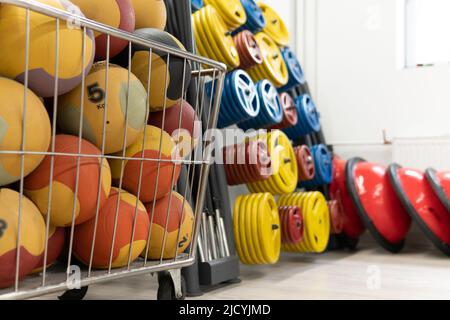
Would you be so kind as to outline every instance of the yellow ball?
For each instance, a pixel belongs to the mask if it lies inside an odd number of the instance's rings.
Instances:
[[[150,91],[149,103],[150,105],[150,111],[157,111],[174,106],[181,98],[188,88],[191,78],[191,69],[188,61],[173,55],[168,55],[158,50],[152,51],[151,64]],[[132,72],[139,78],[146,89],[148,88],[149,72],[149,50],[138,45],[133,45],[134,55],[131,62]],[[149,40],[156,41],[175,48],[185,51],[185,49],[181,42],[170,34],[156,29],[147,28],[141,29],[135,31],[135,35]],[[169,61],[169,68],[167,68],[167,61]],[[166,77],[166,70],[168,72]]]
[[[8,189],[0,189],[0,288],[8,287],[14,283],[16,267],[16,256],[18,232],[20,194],[15,191]],[[31,272],[39,262],[45,246],[45,223],[43,218],[37,207],[26,197],[22,197],[21,222],[21,227],[19,277],[21,279]]]
[[[50,97],[54,95],[56,51],[56,19],[31,11],[30,12],[29,73],[29,87],[38,95],[44,97]],[[0,8],[0,74],[23,83],[25,76],[26,26],[26,10],[12,5],[2,4]],[[58,95],[66,93],[76,87],[81,81],[83,64],[88,73],[94,58],[95,47],[93,32],[88,29],[86,39],[86,53],[84,63],[82,57],[83,31],[79,28],[75,28],[64,21],[59,22],[59,42]],[[65,11],[76,12],[76,7],[68,0],[38,0],[42,3]]]
[[[83,138],[89,141],[102,150],[104,117],[107,99],[106,139],[104,152],[108,154],[115,153],[131,145],[138,137],[143,130],[148,118],[147,107],[147,96],[145,88],[135,76],[131,73],[128,95],[128,70],[110,63],[108,74],[108,86],[107,97],[105,88],[106,74],[106,64],[101,62],[95,64],[86,79],[84,91],[83,132]],[[80,84],[76,89],[60,98],[58,106],[58,123],[61,129],[66,133],[78,135],[79,129],[79,121],[81,113],[81,105],[80,100],[82,88]],[[124,140],[125,128],[127,128],[127,138],[124,146]],[[125,117],[128,112],[128,119]]]
[[[136,20],[136,29],[147,28],[155,28],[160,30],[164,30],[166,25],[167,19],[167,12],[165,4],[163,0],[131,0],[134,8]]]
[[[21,150],[24,109],[24,86],[21,84],[12,80],[0,77],[0,186],[8,185],[19,180],[21,171],[21,155],[1,152],[12,151],[17,152]],[[41,101],[31,90],[27,90],[27,108],[25,116],[25,151],[43,152],[47,151],[50,143],[51,131],[50,119],[44,106]],[[44,155],[25,155],[24,160],[24,176],[29,174],[44,160]]]

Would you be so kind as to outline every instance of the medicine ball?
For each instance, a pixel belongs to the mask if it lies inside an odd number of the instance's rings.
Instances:
[[[131,0],[73,0],[72,2],[79,7],[85,16],[90,19],[127,32],[133,32],[135,28],[135,14]],[[106,59],[107,53],[107,35],[95,31],[96,53],[95,55],[97,60],[102,60]],[[110,58],[112,58],[123,50],[127,45],[129,41],[114,37],[110,37]]]
[[[48,269],[56,260],[57,260],[61,253],[64,247],[66,234],[66,230],[67,229],[53,226],[49,227],[48,243],[46,265]],[[43,269],[45,254],[45,250],[42,254],[38,263],[32,273],[37,273],[42,271]]]
[[[45,223],[43,218],[37,207],[26,197],[21,198],[18,192],[8,189],[0,189],[0,288],[4,288],[12,285],[15,281],[18,227],[20,198],[22,199],[20,252],[19,275],[19,279],[23,278],[33,270],[38,263],[44,250],[45,244]]]
[[[166,112],[162,111],[152,113],[149,118],[148,123],[159,128],[163,128],[172,138],[176,144],[179,155],[183,158],[188,157],[197,144],[202,131],[201,125],[194,109],[188,102],[184,101],[183,102],[179,101],[171,108],[166,110]],[[164,119],[164,127],[162,125]]]
[[[160,30],[164,30],[166,25],[167,19],[167,12],[165,4],[163,0],[131,0],[132,4],[134,8],[136,19],[136,29],[147,28],[155,28]]]
[[[55,68],[56,54],[56,19],[31,11],[30,18],[28,85],[36,94],[42,97],[54,96],[56,72]],[[3,3],[0,7],[0,74],[23,83],[25,79],[26,22],[26,9]],[[82,57],[83,47],[83,31],[79,28],[75,28],[68,23],[62,21],[59,25],[59,40],[58,95],[66,93],[73,89],[81,82],[83,65],[87,74],[90,70],[94,57],[95,50],[94,37],[92,30],[87,30],[85,59],[83,64]],[[73,12],[76,7],[68,0],[38,0],[39,2],[59,9]]]
[[[21,169],[21,162],[22,156],[18,154],[11,154],[1,153],[5,151],[11,151],[20,152],[22,141],[23,118],[25,115],[25,151],[42,152],[46,152],[49,146],[51,137],[51,129],[50,120],[44,106],[41,101],[31,90],[27,90],[27,107],[26,114],[24,114],[24,86],[15,81],[0,77],[0,184],[2,186],[16,182],[20,179]],[[24,172],[25,176],[31,173],[41,162],[44,158],[44,155],[28,155],[24,155]]]
[[[128,265],[128,259],[131,249],[131,261],[135,261],[146,247],[149,231],[150,222],[144,205],[134,196],[129,193],[113,188],[109,197],[105,205],[99,213],[95,240],[94,244],[93,267],[101,269],[108,268],[111,254],[112,254],[112,268],[119,268]],[[91,220],[75,228],[73,250],[75,257],[88,266],[89,264],[94,234],[95,219]],[[115,226],[116,230],[114,241],[114,246],[112,249],[114,229]],[[132,240],[134,222],[136,218],[134,238]],[[117,217],[117,224],[115,225],[116,215]]]
[[[188,201],[183,198],[183,196],[178,193],[174,191],[172,193],[159,200],[154,203],[147,203],[146,206],[152,225],[150,242],[148,248],[148,257],[153,260],[161,258],[161,251],[163,255],[163,259],[172,259],[178,254],[183,253],[189,245],[191,241],[194,223],[194,216],[193,211]],[[164,244],[164,237],[166,239]]]
[[[176,104],[181,98],[188,88],[191,78],[191,70],[189,61],[174,55],[169,55],[159,50],[153,50],[151,60],[150,99],[150,111],[161,111],[164,107],[169,108]],[[145,88],[148,88],[149,66],[149,49],[135,44],[133,47],[134,54],[131,63],[132,71],[141,81]],[[182,43],[170,34],[160,30],[147,28],[134,31],[136,35],[143,38],[161,43],[171,47],[186,51]],[[165,75],[168,68],[168,76]],[[169,61],[169,68],[166,67]],[[185,71],[183,76],[183,70]]]
[[[135,76],[131,73],[128,95],[128,70],[110,63],[108,71],[108,93],[106,102],[106,63],[100,62],[94,65],[85,82],[84,95],[83,126],[83,138],[93,143],[102,151],[103,138],[104,116],[107,107],[105,153],[110,154],[122,150],[132,144],[142,131],[147,121],[147,97],[146,90]],[[66,133],[78,135],[80,122],[81,109],[80,98],[82,90],[81,84],[77,89],[59,98],[58,107],[58,125]],[[124,145],[125,127],[127,127],[127,139]],[[128,120],[126,116],[128,111]]]
[[[176,146],[169,134],[159,128],[148,125],[145,131],[145,145],[144,142],[144,133],[142,133],[135,143],[126,149],[125,156],[134,160],[125,160],[111,159],[110,162],[112,172],[113,182],[114,186],[119,186],[122,166],[123,164],[123,175],[122,188],[136,195],[140,192],[139,196],[141,201],[146,202],[161,198],[168,194],[172,188],[177,183],[180,172],[180,165],[175,165],[171,160],[176,160]],[[114,156],[123,157],[122,152],[118,152]],[[141,188],[139,191],[139,181],[142,173]],[[158,163],[158,159],[164,160]],[[142,161],[138,159],[149,159]],[[141,162],[142,164],[142,172],[141,171]],[[173,184],[171,183],[173,177]]]
[[[78,189],[75,210],[75,224],[80,224],[94,217],[96,211],[99,188],[100,169],[103,165],[100,193],[100,208],[105,202],[110,192],[111,184],[111,174],[108,162],[101,158],[100,150],[87,141],[81,139],[81,154],[93,156],[91,157],[79,157],[79,170],[77,170],[79,141],[78,137],[66,135],[56,135],[55,140],[55,153],[73,154],[73,156],[53,156],[54,166],[52,185],[50,220],[52,225],[60,227],[70,226],[72,221],[77,173],[79,174],[78,183]],[[46,156],[41,165],[25,179],[25,193],[39,208],[45,216],[48,212],[49,190],[50,173],[52,160],[52,156]]]

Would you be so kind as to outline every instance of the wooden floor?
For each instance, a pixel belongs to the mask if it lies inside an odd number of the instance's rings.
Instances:
[[[332,252],[317,256],[305,255],[284,255],[279,263],[273,266],[242,266],[241,273],[242,283],[223,287],[205,294],[199,299],[362,299],[450,299],[450,259],[433,249],[424,238],[417,244],[407,247],[400,255],[392,255],[380,249],[371,241],[364,241],[356,253],[342,252]],[[86,299],[155,299],[157,286],[156,279],[149,276],[133,278],[107,283],[90,287]],[[44,298],[54,298],[54,296],[48,296]]]

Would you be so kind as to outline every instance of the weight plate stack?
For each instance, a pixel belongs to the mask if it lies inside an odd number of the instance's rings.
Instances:
[[[241,0],[241,3],[247,15],[247,19],[246,23],[235,31],[237,33],[243,30],[248,30],[255,34],[261,31],[266,25],[266,21],[263,13],[261,8],[257,4],[254,0]]]
[[[262,57],[262,53],[256,40],[254,36],[251,32],[247,30],[243,30],[243,31],[237,34],[233,38],[234,42],[238,52],[240,60],[240,64],[239,69],[248,69],[263,62]]]
[[[326,145],[320,144],[321,145],[316,145],[311,148],[312,158],[313,156],[315,167],[315,174],[312,180],[300,182],[298,186],[300,188],[311,188],[316,187],[322,185],[328,185],[332,183],[333,165],[332,156]]]
[[[288,80],[288,71],[280,50],[276,43],[266,34],[263,31],[255,35],[255,39],[261,50],[263,61],[260,65],[255,66],[247,70],[251,77],[256,82],[266,79],[270,81],[278,88],[287,84]]]
[[[201,9],[204,5],[203,0],[191,0],[191,4],[192,12],[195,12]]]
[[[314,159],[312,155],[311,151],[307,145],[303,145],[294,148],[295,155],[297,160],[298,170],[299,182],[304,182],[312,180],[315,176],[315,166]]]
[[[266,21],[266,25],[263,31],[273,39],[278,46],[283,47],[288,45],[289,41],[289,32],[284,22],[275,10],[263,3],[259,2],[258,4],[262,11]]]
[[[302,213],[300,208],[296,206],[286,206],[284,207],[279,207],[282,243],[285,244],[298,244],[303,240],[304,232],[303,218]]]
[[[225,23],[228,31],[232,31],[243,25],[247,19],[246,12],[241,4],[240,0],[203,0],[206,5],[210,5],[214,6],[221,16]]]
[[[229,32],[225,23],[222,18],[214,7],[210,5],[207,5],[192,14],[195,38],[198,52],[201,55],[226,64],[229,70],[237,68],[240,64],[239,56],[232,37]]]
[[[259,98],[260,106],[260,111],[258,115],[250,120],[239,123],[239,127],[244,130],[253,129],[258,129],[265,128],[281,123],[283,116],[283,112],[278,92],[271,82],[267,80],[263,80],[256,84],[256,90]]]
[[[225,78],[218,123],[218,128],[225,128],[231,125],[256,117],[260,111],[260,104],[259,99],[254,82],[245,71],[239,69],[227,74]],[[206,91],[209,96],[211,96],[212,82],[209,82],[206,86]]]
[[[305,78],[302,67],[295,54],[289,47],[281,48],[282,55],[287,67],[289,78],[288,83],[284,86],[278,89],[281,93],[289,90],[296,86],[305,84]]]
[[[268,179],[270,176],[270,158],[268,152],[267,141],[251,140],[245,143],[233,145],[223,148],[224,166],[228,184],[231,186],[238,185],[260,181]]]
[[[295,154],[292,145],[286,135],[277,129],[259,137],[261,138],[265,137],[268,145],[268,150],[271,160],[271,172],[272,174],[269,179],[254,183],[247,184],[247,186],[252,193],[270,192],[274,195],[288,194],[295,191],[298,181],[298,172]]]
[[[344,216],[342,206],[343,205],[336,200],[330,200],[332,201],[328,201],[328,205],[330,213],[331,225],[331,234],[340,234],[343,232],[344,226]]]
[[[280,94],[280,100],[283,112],[283,118],[282,122],[274,126],[270,127],[270,129],[284,129],[295,126],[298,122],[298,115],[296,105],[292,97],[287,93],[285,92]]]
[[[434,169],[428,168],[425,173],[428,182],[437,196],[441,202],[446,208],[450,214],[450,172],[438,172]]]
[[[233,215],[233,222],[236,247],[239,256],[242,263],[247,264],[275,264],[279,258],[281,247],[281,233],[278,209],[275,199],[270,193],[261,193],[237,197],[235,204]]]
[[[292,127],[283,130],[287,135],[291,139],[295,141],[301,137],[308,135],[315,132],[319,132],[321,128],[320,117],[315,105],[310,95],[305,93],[304,95],[298,96],[295,100],[297,110],[298,114],[298,121],[296,125]]]
[[[303,241],[296,244],[292,244],[282,243],[282,251],[304,253],[321,253],[325,251],[328,245],[330,236],[331,226],[329,209],[324,195],[319,192],[308,192],[304,193],[293,193],[279,197],[278,206],[296,206],[301,208],[303,218],[304,230],[304,234]]]

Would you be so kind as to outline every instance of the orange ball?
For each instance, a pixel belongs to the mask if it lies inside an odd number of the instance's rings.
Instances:
[[[131,261],[135,261],[146,247],[149,230],[149,222],[148,215],[144,206],[136,197],[129,193],[113,188],[111,194],[103,208],[99,213],[97,225],[93,259],[93,268],[103,269],[108,268],[112,249],[112,268],[119,268],[127,265],[130,251],[132,243]],[[82,262],[87,265],[89,264],[94,232],[94,227],[95,219],[75,227],[73,251],[75,256]],[[112,248],[114,226],[116,216],[119,193],[120,197],[117,219],[117,226],[114,247]],[[133,226],[136,217],[136,226],[133,241],[131,241]]]
[[[145,147],[144,144],[144,133],[129,147],[125,151],[125,158],[135,158],[136,160],[120,160],[112,159],[110,162],[114,186],[119,186],[122,164],[124,169],[123,174],[122,188],[136,195],[138,194],[142,162],[142,174],[140,194],[140,200],[146,203],[163,197],[169,193],[178,180],[180,172],[180,165],[172,163],[172,159],[176,159],[176,146],[169,134],[159,128],[148,125],[145,131]],[[113,155],[119,157],[123,157],[123,151]],[[165,161],[158,164],[157,158]],[[137,160],[143,158],[153,160]],[[161,158],[160,155],[160,145],[161,147]],[[159,172],[159,179],[157,177]],[[171,183],[173,178],[173,184]]]
[[[64,247],[66,234],[66,229],[58,227],[50,226],[49,230],[48,241],[47,256],[46,265],[48,269],[57,259],[60,255]],[[44,263],[45,252],[43,252],[38,263],[32,273],[37,273],[42,271]]]
[[[66,135],[57,135],[55,139],[55,152],[59,153],[74,154],[70,156],[55,156],[51,199],[50,220],[52,225],[60,227],[70,226],[72,222],[77,172],[77,158],[79,138],[74,136]],[[109,194],[111,186],[111,174],[108,162],[104,158],[102,161],[100,150],[92,144],[85,140],[81,140],[81,154],[92,155],[92,157],[79,157],[79,185],[75,209],[75,224],[80,224],[92,218],[96,212],[99,187],[100,167],[103,164],[100,194],[100,208],[105,202]],[[46,216],[48,212],[50,172],[52,157],[46,156],[40,166],[25,179],[25,193],[38,207],[42,213]]]
[[[190,244],[192,237],[194,222],[194,216],[193,211],[189,203],[185,200],[183,196],[174,191],[172,193],[159,200],[154,203],[148,203],[146,206],[152,226],[150,242],[148,248],[148,257],[153,260],[161,258],[161,252],[163,252],[163,259],[172,259],[178,254],[183,253]],[[168,218],[168,212],[170,202],[170,215]],[[166,243],[163,242],[166,235]],[[162,251],[163,245],[165,249]],[[166,226],[167,217],[168,221]]]

